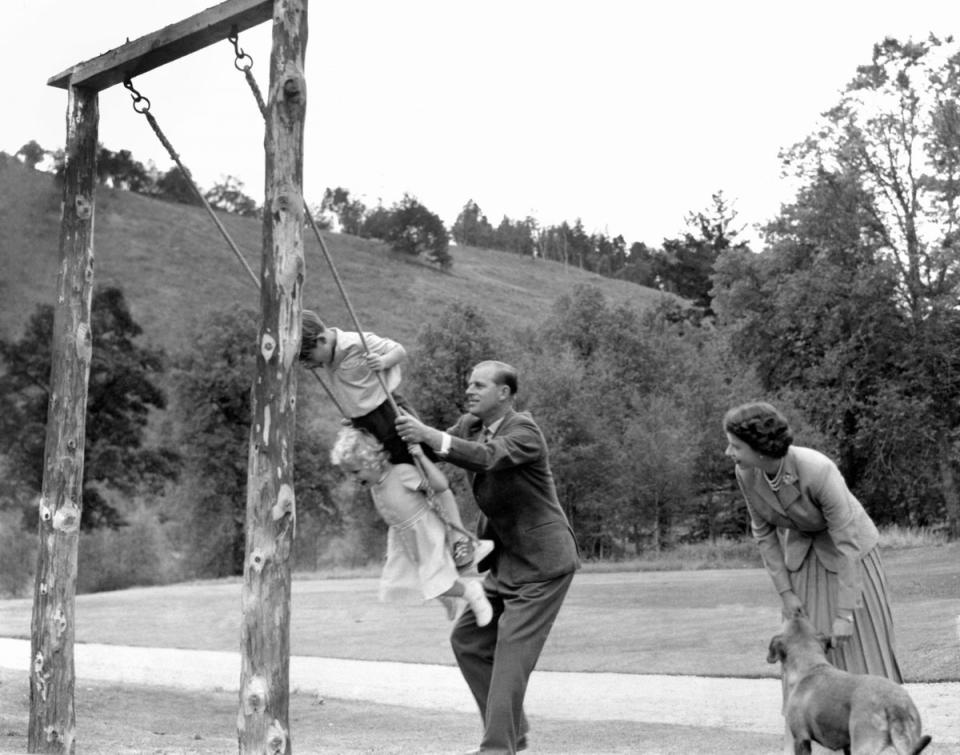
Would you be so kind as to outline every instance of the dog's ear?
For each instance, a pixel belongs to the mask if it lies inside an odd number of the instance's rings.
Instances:
[[[767,662],[772,664],[784,660],[785,656],[785,648],[782,634],[778,634],[771,639],[768,650]]]

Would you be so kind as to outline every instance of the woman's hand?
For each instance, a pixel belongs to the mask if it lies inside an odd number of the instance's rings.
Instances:
[[[842,647],[852,637],[854,629],[854,622],[852,616],[849,619],[842,616],[839,616],[833,620],[830,642],[832,647],[837,648]]]
[[[787,620],[798,617],[806,617],[806,612],[804,606],[797,595],[792,590],[788,590],[780,594],[783,603],[782,614],[783,619]]]

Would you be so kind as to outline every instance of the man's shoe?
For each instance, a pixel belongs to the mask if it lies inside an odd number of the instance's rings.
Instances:
[[[519,752],[527,749],[528,745],[526,735],[522,735],[517,741],[516,750]],[[485,751],[479,748],[467,751],[462,755],[482,755]]]

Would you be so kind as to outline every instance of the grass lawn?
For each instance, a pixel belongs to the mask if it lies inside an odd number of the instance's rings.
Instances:
[[[779,671],[765,662],[767,643],[779,626],[779,601],[763,569],[650,572],[591,572],[588,567],[576,577],[538,667],[545,670],[712,675],[744,677],[775,676]],[[293,585],[291,651],[294,655],[454,664],[447,642],[449,627],[438,604],[403,607],[378,604],[375,579],[296,579]],[[235,651],[239,648],[240,580],[133,589],[77,596],[76,640],[80,642]],[[957,623],[960,612],[960,542],[947,545],[884,551],[884,558],[890,582],[900,662],[908,681],[960,681]],[[0,636],[29,638],[32,605],[30,599],[0,601]]]

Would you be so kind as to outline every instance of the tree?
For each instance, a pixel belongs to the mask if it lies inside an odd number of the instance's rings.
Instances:
[[[463,397],[468,377],[473,367],[480,361],[494,358],[495,350],[491,327],[479,311],[471,305],[455,303],[446,308],[434,322],[425,324],[418,334],[415,358],[411,360],[408,377],[413,389],[414,404],[426,424],[445,427],[451,425],[463,411]]]
[[[450,268],[451,258],[449,254],[449,236],[441,219],[409,194],[405,196],[392,210],[388,227],[384,240],[388,241],[395,250],[415,256],[422,254],[442,268]]]
[[[728,250],[716,265],[715,302],[720,321],[732,328],[734,347],[741,356],[753,364],[768,394],[788,393],[804,415],[827,434],[847,480],[878,521],[910,521],[896,512],[903,480],[916,479],[916,473],[900,465],[913,465],[911,444],[897,447],[892,460],[878,418],[884,407],[906,408],[901,400],[891,403],[890,389],[899,392],[907,387],[903,368],[908,336],[901,311],[896,306],[895,277],[877,254],[880,244],[871,215],[863,211],[861,186],[855,181],[825,174],[798,194],[797,203],[783,207],[780,217],[768,227],[769,250],[759,256]]]
[[[642,312],[626,306],[611,307],[596,287],[581,286],[555,302],[549,320],[529,338],[521,358],[529,407],[535,412],[548,439],[562,503],[570,515],[584,553],[598,557],[616,556],[652,544],[657,548],[683,537],[704,537],[716,532],[743,509],[733,491],[729,464],[703,462],[721,458],[722,443],[717,438],[719,411],[748,384],[721,338],[714,347],[715,333],[705,324],[698,325],[678,315],[679,305],[669,302]],[[641,461],[633,458],[641,447],[646,457]]]
[[[783,154],[784,163],[809,184],[856,185],[860,190],[855,199],[870,241],[875,244],[877,259],[893,273],[893,299],[908,335],[902,364],[909,366],[898,394],[918,413],[913,421],[926,428],[925,467],[938,481],[937,490],[954,536],[960,536],[960,492],[954,448],[960,436],[960,408],[954,398],[960,390],[960,350],[954,346],[960,323],[957,307],[960,288],[960,226],[957,219],[960,200],[960,51],[954,39],[941,40],[931,35],[927,40],[902,42],[889,38],[874,46],[871,62],[860,67],[835,106],[825,114],[819,131]]]
[[[211,206],[231,213],[246,217],[256,217],[259,213],[259,208],[256,201],[244,193],[244,183],[232,175],[227,175],[205,193],[205,197]]]
[[[91,305],[91,329],[94,337],[90,372],[86,422],[82,528],[123,526],[124,515],[108,501],[104,493],[113,489],[129,496],[137,492],[155,493],[178,473],[178,455],[167,446],[149,446],[145,442],[150,411],[166,407],[165,395],[155,382],[164,369],[164,352],[136,344],[143,330],[133,321],[121,290],[113,287],[95,290]],[[30,319],[20,341],[0,341],[0,355],[4,368],[0,381],[3,411],[0,415],[0,434],[5,440],[0,452],[14,461],[15,485],[22,491],[39,492],[42,481],[44,436],[48,408],[53,308],[42,304]]]
[[[531,216],[522,221],[514,221],[505,215],[498,226],[492,233],[490,244],[492,248],[532,257],[535,247],[535,240],[537,233],[537,223]]]
[[[36,165],[43,161],[48,153],[35,140],[31,140],[22,146],[15,154],[16,157],[22,157],[25,165],[31,169],[35,169]]]
[[[458,245],[466,245],[485,248],[491,248],[494,234],[494,230],[488,220],[474,200],[470,198],[464,206],[455,221],[451,231],[452,236]]]
[[[379,203],[378,206],[370,210],[365,216],[361,225],[359,235],[364,238],[373,238],[384,240],[390,235],[393,219],[393,212]]]
[[[664,240],[662,252],[654,256],[653,273],[663,289],[691,301],[708,315],[712,314],[711,301],[711,276],[716,260],[723,251],[732,246],[747,247],[743,242],[734,242],[739,230],[733,227],[737,214],[727,203],[721,191],[712,196],[713,207],[708,210],[688,214],[686,222],[691,231],[686,232],[682,237]]]
[[[654,253],[644,242],[634,242],[630,247],[623,264],[624,265],[613,273],[618,277],[645,286],[653,288],[657,285],[654,269]]]
[[[367,210],[366,206],[359,200],[351,199],[349,191],[341,187],[334,189],[327,187],[321,203],[321,212],[333,214],[339,223],[341,232],[353,235],[360,235],[361,230]]]
[[[152,180],[144,166],[133,158],[130,150],[121,150],[117,152],[113,152],[100,145],[97,161],[97,170],[98,180],[102,183],[109,183],[114,187],[136,192],[147,192],[153,188]]]
[[[681,517],[693,498],[696,482],[693,463],[698,452],[696,428],[688,421],[683,404],[661,393],[646,395],[631,416],[623,437],[624,447],[631,451],[622,455],[624,477],[631,505],[631,521],[623,523],[632,529],[634,541],[639,541],[644,534],[648,538],[657,553],[671,542],[674,522]]]
[[[161,176],[157,181],[157,191],[160,198],[186,204],[198,205],[202,204],[189,180],[178,167],[174,166]]]
[[[257,319],[253,310],[244,309],[235,312],[214,314],[188,351],[178,356],[175,366],[177,409],[181,422],[179,446],[186,451],[181,499],[183,503],[179,520],[185,523],[180,537],[188,554],[192,572],[198,576],[216,577],[242,574],[244,558],[244,527],[246,506],[247,450],[251,413],[251,384],[254,367]]]

